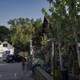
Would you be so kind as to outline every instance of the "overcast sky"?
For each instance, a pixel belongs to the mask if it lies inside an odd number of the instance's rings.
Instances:
[[[39,17],[43,18],[43,15],[41,11],[42,8],[48,8],[48,2],[45,0],[0,0],[0,25],[7,25],[8,20],[10,19],[19,18],[17,17],[22,17],[27,18],[25,17],[37,19],[35,18],[41,18]]]

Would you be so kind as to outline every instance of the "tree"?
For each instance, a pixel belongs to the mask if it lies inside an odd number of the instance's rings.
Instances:
[[[11,41],[12,43],[15,47],[20,49],[21,50],[27,50],[27,45],[29,48],[29,42],[32,36],[32,34],[34,31],[34,29],[30,20],[31,19],[25,18],[27,19],[21,18],[17,18],[19,19],[14,19],[9,21],[8,23],[10,24],[11,36]]]
[[[37,47],[37,46],[41,46],[42,34],[42,20],[40,19],[36,19],[36,21],[34,21],[33,25],[35,29],[35,30],[32,36],[33,44],[34,45]]]
[[[10,35],[10,31],[7,27],[3,26],[0,26],[0,40],[2,41],[6,40],[9,41]]]
[[[27,44],[29,48],[29,45],[31,39],[32,39],[34,44],[35,41],[36,43],[36,47],[38,44],[39,42],[40,44],[40,38],[41,40],[40,36],[41,34],[42,20],[40,19],[35,19],[37,20],[26,18],[19,18],[11,20],[8,22],[10,24],[11,36],[11,41],[14,46],[20,48],[20,49],[23,48],[21,49],[28,50],[26,48]]]
[[[78,15],[80,12],[80,1],[78,0],[53,0],[51,3],[51,0],[48,0],[50,4],[52,4],[50,7],[49,12],[50,10],[51,15],[48,15],[51,17],[47,17],[49,22],[50,33],[52,34],[52,38],[56,38],[55,39],[58,44],[58,47],[57,48],[59,53],[60,63],[60,68],[62,65],[62,57],[60,57],[64,54],[63,53],[61,49],[63,48],[65,49],[65,53],[67,54],[69,45],[74,46],[72,45],[77,45],[75,44],[79,41],[78,32],[80,29],[79,30],[80,15]],[[77,61],[78,60],[74,58],[73,61],[74,59],[74,63],[73,64],[77,65],[77,69],[78,68],[77,62],[76,64],[75,61]],[[67,47],[66,49],[63,45],[62,47],[63,43],[66,47]],[[75,55],[77,58],[76,54]],[[75,69],[76,71],[76,68],[74,68]],[[74,55],[73,53],[72,55]]]

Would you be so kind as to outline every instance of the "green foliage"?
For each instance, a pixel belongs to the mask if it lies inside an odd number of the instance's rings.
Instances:
[[[48,17],[49,21],[50,29],[52,31],[50,31],[52,34],[54,39],[55,38],[57,40],[64,41],[62,42],[68,43],[66,42],[70,43],[70,42],[74,43],[75,41],[75,37],[77,40],[78,36],[77,33],[79,32],[76,30],[80,30],[79,27],[79,23],[77,22],[80,22],[79,16],[80,17],[78,14],[80,11],[79,12],[80,6],[79,8],[80,2],[79,0],[56,0],[51,2],[51,0],[47,0],[52,4],[54,5],[51,5],[50,9],[49,10],[51,14],[49,19]]]
[[[59,69],[55,69],[54,73],[56,73],[52,75],[56,76],[54,78],[55,80],[59,80],[60,78],[60,76],[61,74]]]
[[[35,30],[33,34],[32,35],[33,45],[37,46],[41,46],[42,36],[42,20],[40,19],[36,19],[38,20],[34,21],[33,25],[35,28]]]
[[[7,27],[3,26],[0,26],[0,41],[8,40],[6,41],[8,41],[10,37],[10,31]]]
[[[80,42],[80,27],[79,29],[80,23],[80,0],[51,0],[53,1],[49,0],[48,0],[50,5],[49,9],[50,13],[48,18],[45,14],[46,18],[47,17],[49,25],[49,33],[51,38],[55,39],[55,40],[58,45],[56,48],[57,51],[55,53],[56,56],[57,54],[58,53],[60,65],[59,65],[61,69],[61,65],[63,64],[61,58],[62,60],[62,55],[63,55],[65,56],[66,58],[68,53],[69,53],[68,57],[71,55],[70,52],[72,52],[72,57],[70,57],[69,62],[71,58],[73,61],[73,63],[72,67],[73,68],[69,67],[69,69],[75,68],[74,69],[73,71],[75,74],[76,68],[77,66],[78,71],[79,70],[78,66],[78,61],[79,62],[76,55],[79,54],[75,52],[79,52],[75,49],[78,48],[73,46],[75,44],[77,44],[77,42]],[[69,51],[69,46],[71,45],[71,46],[75,48],[72,50],[70,49]],[[62,52],[62,48],[63,48],[65,52],[64,52]],[[74,55],[76,58],[77,59],[73,59]],[[69,63],[68,60],[67,58],[67,63]],[[75,60],[77,63],[75,65]],[[76,67],[73,66],[76,65],[77,65]],[[64,54],[66,54],[66,55],[63,54],[66,53]],[[67,65],[66,63],[65,65]],[[65,46],[67,47],[64,47]],[[73,53],[74,52],[76,53]]]
[[[28,46],[29,48],[29,44],[27,43],[30,43],[30,40],[33,38],[31,37],[35,35],[34,34],[38,33],[37,34],[37,35],[34,36],[36,36],[39,38],[39,33],[38,35],[39,32],[40,27],[41,28],[42,23],[41,19],[33,20],[35,19],[23,18],[19,18],[11,20],[8,22],[10,25],[11,37],[11,41],[14,46],[20,48],[21,49],[22,47],[22,50],[27,50],[27,44]],[[35,41],[36,41],[36,40],[35,39]]]
[[[26,19],[22,18],[17,18],[19,19],[10,20],[8,23],[10,24],[11,36],[11,41],[13,45],[19,48],[19,47],[23,49],[24,50],[29,42],[31,38],[32,34],[32,33],[34,30],[30,20],[27,18]]]

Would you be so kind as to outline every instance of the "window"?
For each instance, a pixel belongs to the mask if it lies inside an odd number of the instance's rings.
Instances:
[[[7,44],[3,44],[3,47],[7,47],[9,45]]]

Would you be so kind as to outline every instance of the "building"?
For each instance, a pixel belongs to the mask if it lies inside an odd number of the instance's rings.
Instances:
[[[13,55],[14,53],[14,47],[6,41],[2,42],[0,40],[0,56],[1,58],[4,54],[8,55],[7,54]]]

